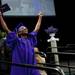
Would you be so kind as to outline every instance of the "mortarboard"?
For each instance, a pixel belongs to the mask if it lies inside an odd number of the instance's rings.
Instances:
[[[22,26],[27,28],[21,21],[13,31],[16,32],[18,32],[18,29]]]

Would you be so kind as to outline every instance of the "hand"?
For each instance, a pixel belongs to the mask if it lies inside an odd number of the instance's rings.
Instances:
[[[40,13],[37,15],[42,16],[44,15],[43,12],[38,12]]]

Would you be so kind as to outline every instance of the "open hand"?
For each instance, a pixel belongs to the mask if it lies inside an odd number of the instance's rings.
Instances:
[[[37,15],[42,16],[44,15],[43,12],[38,12],[40,13]]]

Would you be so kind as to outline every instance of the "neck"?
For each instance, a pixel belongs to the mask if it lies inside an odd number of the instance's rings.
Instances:
[[[22,38],[27,38],[29,36],[25,35],[21,35]]]

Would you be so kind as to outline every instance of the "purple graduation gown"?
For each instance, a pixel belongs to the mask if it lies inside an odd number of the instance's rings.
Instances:
[[[7,37],[6,42],[7,46],[9,46],[12,50],[12,61],[13,63],[24,64],[36,64],[36,61],[34,57],[33,58],[34,54],[34,46],[36,43],[36,37],[37,33],[36,32],[32,32],[28,35],[31,35],[27,38],[21,38],[17,37],[16,33],[14,32],[12,32],[8,34]],[[11,65],[11,70],[10,75],[40,75],[39,70],[30,68],[23,67],[19,67],[17,66]]]

